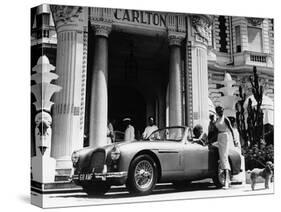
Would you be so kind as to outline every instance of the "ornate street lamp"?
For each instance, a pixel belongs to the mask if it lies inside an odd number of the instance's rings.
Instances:
[[[224,112],[226,116],[231,117],[236,117],[235,105],[238,100],[238,98],[235,94],[235,93],[238,89],[237,87],[233,87],[234,83],[235,84],[237,83],[234,81],[229,73],[225,73],[225,75],[224,80],[220,83],[224,86],[220,88],[219,91],[223,93],[223,96],[219,97],[218,100],[224,109]]]
[[[31,91],[37,100],[33,104],[36,108],[35,125],[35,136],[36,156],[32,157],[31,161],[32,167],[32,180],[43,183],[54,182],[55,176],[56,160],[50,156],[51,144],[52,130],[51,126],[52,122],[52,118],[50,113],[52,105],[55,104],[51,100],[54,93],[60,91],[61,87],[57,85],[51,84],[51,81],[58,79],[58,75],[50,71],[55,71],[55,67],[51,65],[47,56],[43,55],[38,60],[36,65],[31,70],[36,73],[31,75],[31,80],[35,81],[35,84],[31,86]]]

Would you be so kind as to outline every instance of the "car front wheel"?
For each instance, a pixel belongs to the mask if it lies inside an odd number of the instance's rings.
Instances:
[[[130,193],[141,195],[146,195],[152,192],[152,191],[155,186],[157,179],[157,166],[154,160],[148,155],[140,155],[135,158],[132,162],[130,166],[128,177],[128,179],[126,185]]]
[[[83,190],[89,195],[102,195],[109,191],[109,190],[111,186],[111,185],[105,182],[94,182],[96,183],[91,183],[93,184],[83,186]]]

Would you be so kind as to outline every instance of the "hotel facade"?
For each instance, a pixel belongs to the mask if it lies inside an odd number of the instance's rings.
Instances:
[[[54,104],[51,111],[52,119],[51,157],[55,158],[57,175],[70,174],[71,166],[71,155],[73,151],[85,147],[98,147],[106,144],[108,120],[115,120],[117,130],[122,130],[121,120],[126,117],[131,117],[136,131],[136,138],[140,136],[146,125],[148,116],[153,116],[158,127],[181,125],[194,126],[201,123],[206,133],[208,128],[209,114],[214,112],[214,106],[221,104],[222,93],[221,88],[227,80],[233,80],[235,88],[242,86],[247,96],[251,97],[251,87],[248,78],[251,74],[255,65],[263,86],[268,110],[273,110],[274,92],[274,36],[273,19],[259,18],[161,12],[119,9],[70,6],[42,5],[31,10],[31,47],[32,51],[31,60],[32,68],[36,65],[39,58],[44,55],[49,59],[44,61],[56,67],[54,71],[59,77],[51,83],[61,86],[61,90],[53,95],[52,100]],[[32,141],[32,155],[35,155],[34,124],[31,129]],[[30,122],[34,122],[35,108],[31,108],[33,116]],[[231,110],[235,110],[233,101]],[[237,88],[233,96],[238,94]],[[226,78],[231,75],[231,79]]]

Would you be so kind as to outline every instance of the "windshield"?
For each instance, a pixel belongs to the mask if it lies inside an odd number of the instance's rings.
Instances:
[[[181,141],[183,139],[185,128],[183,127],[172,127],[170,128],[166,128],[155,131],[150,135],[149,140],[154,141],[161,140],[161,141],[165,140],[170,141]]]

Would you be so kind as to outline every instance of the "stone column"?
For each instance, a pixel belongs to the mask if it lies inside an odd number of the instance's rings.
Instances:
[[[201,15],[194,15],[189,17],[191,24],[191,33],[188,39],[191,44],[191,55],[192,63],[191,61],[192,85],[192,100],[193,120],[193,125],[199,124],[202,125],[204,132],[208,131],[209,114],[208,103],[208,70],[207,47],[208,43],[210,39],[211,31],[211,20],[209,16]]]
[[[93,66],[91,70],[93,72],[92,77],[90,108],[89,147],[97,147],[102,146],[107,144],[107,133],[108,99],[108,86],[107,82],[108,72],[108,37],[111,30],[111,21],[102,21],[98,20],[106,13],[99,13],[102,8],[94,8],[91,11],[91,24],[93,28],[94,32],[94,38],[95,40],[94,45]]]
[[[52,148],[51,155],[57,159],[57,170],[68,170],[72,168],[71,157],[72,151],[83,148],[84,120],[85,91],[87,54],[87,38],[88,8],[69,6],[51,6],[52,11],[56,25],[57,37],[57,57],[56,72],[60,77],[56,83],[62,87],[62,90],[59,94],[55,96],[54,102],[55,102],[53,113],[53,131]],[[64,172],[63,174],[68,174]]]
[[[168,90],[169,94],[169,126],[173,126],[182,125],[182,108],[181,75],[181,51],[180,46],[185,34],[184,33],[174,32],[168,32],[168,37],[170,50],[169,73],[169,85]]]

